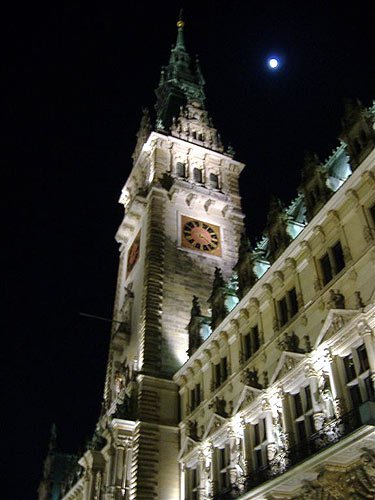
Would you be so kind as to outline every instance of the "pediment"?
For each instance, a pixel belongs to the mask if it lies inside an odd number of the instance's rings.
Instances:
[[[209,422],[205,432],[202,438],[203,441],[205,439],[216,432],[217,430],[228,422],[227,419],[215,413],[214,413],[211,418]]]
[[[191,451],[196,447],[197,443],[193,439],[188,436],[187,436],[184,441],[182,445],[181,450],[178,456],[178,460],[180,460]]]
[[[314,348],[315,349],[323,342],[329,339],[341,329],[354,317],[359,314],[360,311],[356,310],[338,309],[331,309],[328,313],[321,330],[317,338]]]
[[[246,385],[245,385],[233,410],[233,414],[235,414],[249,406],[263,391],[264,390],[256,388]]]
[[[302,360],[306,358],[306,355],[301,353],[296,353],[288,351],[284,351],[281,355],[275,371],[272,376],[270,381],[270,385],[271,385],[278,380],[282,378],[295,368]]]

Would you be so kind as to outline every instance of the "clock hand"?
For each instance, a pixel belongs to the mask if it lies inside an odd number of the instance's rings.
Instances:
[[[208,244],[211,242],[202,234],[199,234],[199,237],[205,241],[207,245]]]

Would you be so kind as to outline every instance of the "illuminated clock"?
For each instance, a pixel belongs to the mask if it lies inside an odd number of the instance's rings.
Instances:
[[[221,251],[220,228],[216,225],[195,219],[185,216],[181,216],[181,242],[183,247],[217,256],[221,256]]]
[[[128,276],[136,264],[138,260],[140,251],[140,231],[139,231],[128,251],[127,260],[127,276]]]

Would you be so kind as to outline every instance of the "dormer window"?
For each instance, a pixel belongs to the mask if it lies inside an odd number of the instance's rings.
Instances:
[[[202,183],[202,170],[198,168],[194,168],[193,172],[193,176],[194,182],[201,183]]]
[[[185,178],[186,176],[186,169],[185,164],[181,162],[177,162],[176,167],[176,174],[178,177]]]
[[[219,187],[219,182],[218,175],[214,174],[215,173],[210,173],[209,179],[210,187],[214,189],[218,189]]]

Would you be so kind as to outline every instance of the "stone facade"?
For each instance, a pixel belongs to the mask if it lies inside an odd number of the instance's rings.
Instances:
[[[314,155],[306,159],[300,195],[285,209],[274,199],[263,239],[253,249],[244,236],[238,181],[243,166],[224,147],[204,107],[203,79],[198,63],[192,66],[183,41],[183,22],[179,20],[177,42],[157,90],[157,120],[154,128],[148,113],[144,113],[133,158],[135,164],[119,198],[126,212],[115,238],[120,245],[119,272],[102,412],[90,445],[62,485],[60,497],[66,500],[180,499],[237,498],[252,499],[316,499],[373,498],[375,494],[375,152],[372,145],[375,109],[360,109],[361,122],[369,129],[362,153],[357,145],[355,167],[343,142],[323,164]],[[38,499],[50,498],[51,451]],[[345,121],[345,132],[352,142],[357,129],[354,121]]]

